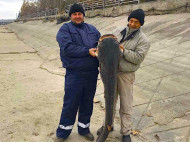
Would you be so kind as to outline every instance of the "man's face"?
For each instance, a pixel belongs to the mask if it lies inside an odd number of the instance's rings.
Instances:
[[[138,19],[134,18],[131,18],[129,21],[129,28],[132,29],[138,29],[142,26],[141,25]]]
[[[84,22],[84,17],[83,13],[79,12],[74,12],[76,13],[72,13],[71,16],[71,21],[76,24],[79,24]]]

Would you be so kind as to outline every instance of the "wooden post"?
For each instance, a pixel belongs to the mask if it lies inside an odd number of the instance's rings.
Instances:
[[[118,0],[118,6],[120,6],[120,1],[122,0]]]
[[[103,9],[105,9],[105,0],[103,0]]]
[[[185,8],[186,13],[188,10],[188,3],[186,3]]]
[[[92,10],[93,12],[94,9],[94,5],[93,7],[94,3],[94,0],[92,0],[92,6],[91,4]]]

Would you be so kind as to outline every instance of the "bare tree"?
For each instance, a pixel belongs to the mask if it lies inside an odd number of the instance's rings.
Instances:
[[[31,14],[36,12],[36,7],[35,3],[27,1],[28,0],[23,0],[23,3],[21,9],[20,16],[22,17],[23,16],[27,16],[25,15]]]
[[[21,18],[23,16],[25,16],[29,14],[36,13],[42,11],[44,11],[57,8],[59,9],[59,13],[61,14],[65,13],[65,6],[68,5],[78,2],[82,1],[84,0],[23,0],[23,3],[20,14]]]

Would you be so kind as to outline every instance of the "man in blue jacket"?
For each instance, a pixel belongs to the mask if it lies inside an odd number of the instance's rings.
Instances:
[[[88,140],[93,141],[94,137],[90,131],[89,127],[90,125],[90,119],[92,114],[93,108],[93,99],[95,94],[97,81],[97,77],[99,72],[98,69],[99,63],[96,57],[95,51],[97,51],[96,46],[97,46],[100,35],[99,31],[93,26],[84,22],[84,18],[85,14],[84,10],[81,6],[77,4],[73,4],[70,9],[69,13],[70,19],[71,17],[71,22],[63,24],[59,31],[57,35],[57,40],[59,44],[60,48],[60,55],[63,66],[66,70],[65,81],[65,93],[63,107],[59,125],[56,132],[57,138],[56,136],[56,141],[64,141],[70,134],[72,130],[73,126],[75,122],[77,112],[78,110],[78,133],[83,136]]]

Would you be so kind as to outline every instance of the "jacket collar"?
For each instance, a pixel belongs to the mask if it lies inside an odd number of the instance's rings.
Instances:
[[[71,20],[71,22],[75,27],[79,28],[83,28],[84,26],[84,22],[79,24],[73,23]]]
[[[128,26],[119,33],[122,35],[122,38],[120,42],[121,43],[127,40],[129,40],[135,37],[136,34],[140,29],[141,28],[137,29],[129,29],[129,26],[127,25]],[[127,37],[126,35],[127,33]]]
[[[137,31],[141,28],[137,29],[130,29],[128,25],[127,25],[126,29],[127,35],[129,35],[135,32],[136,31]]]

